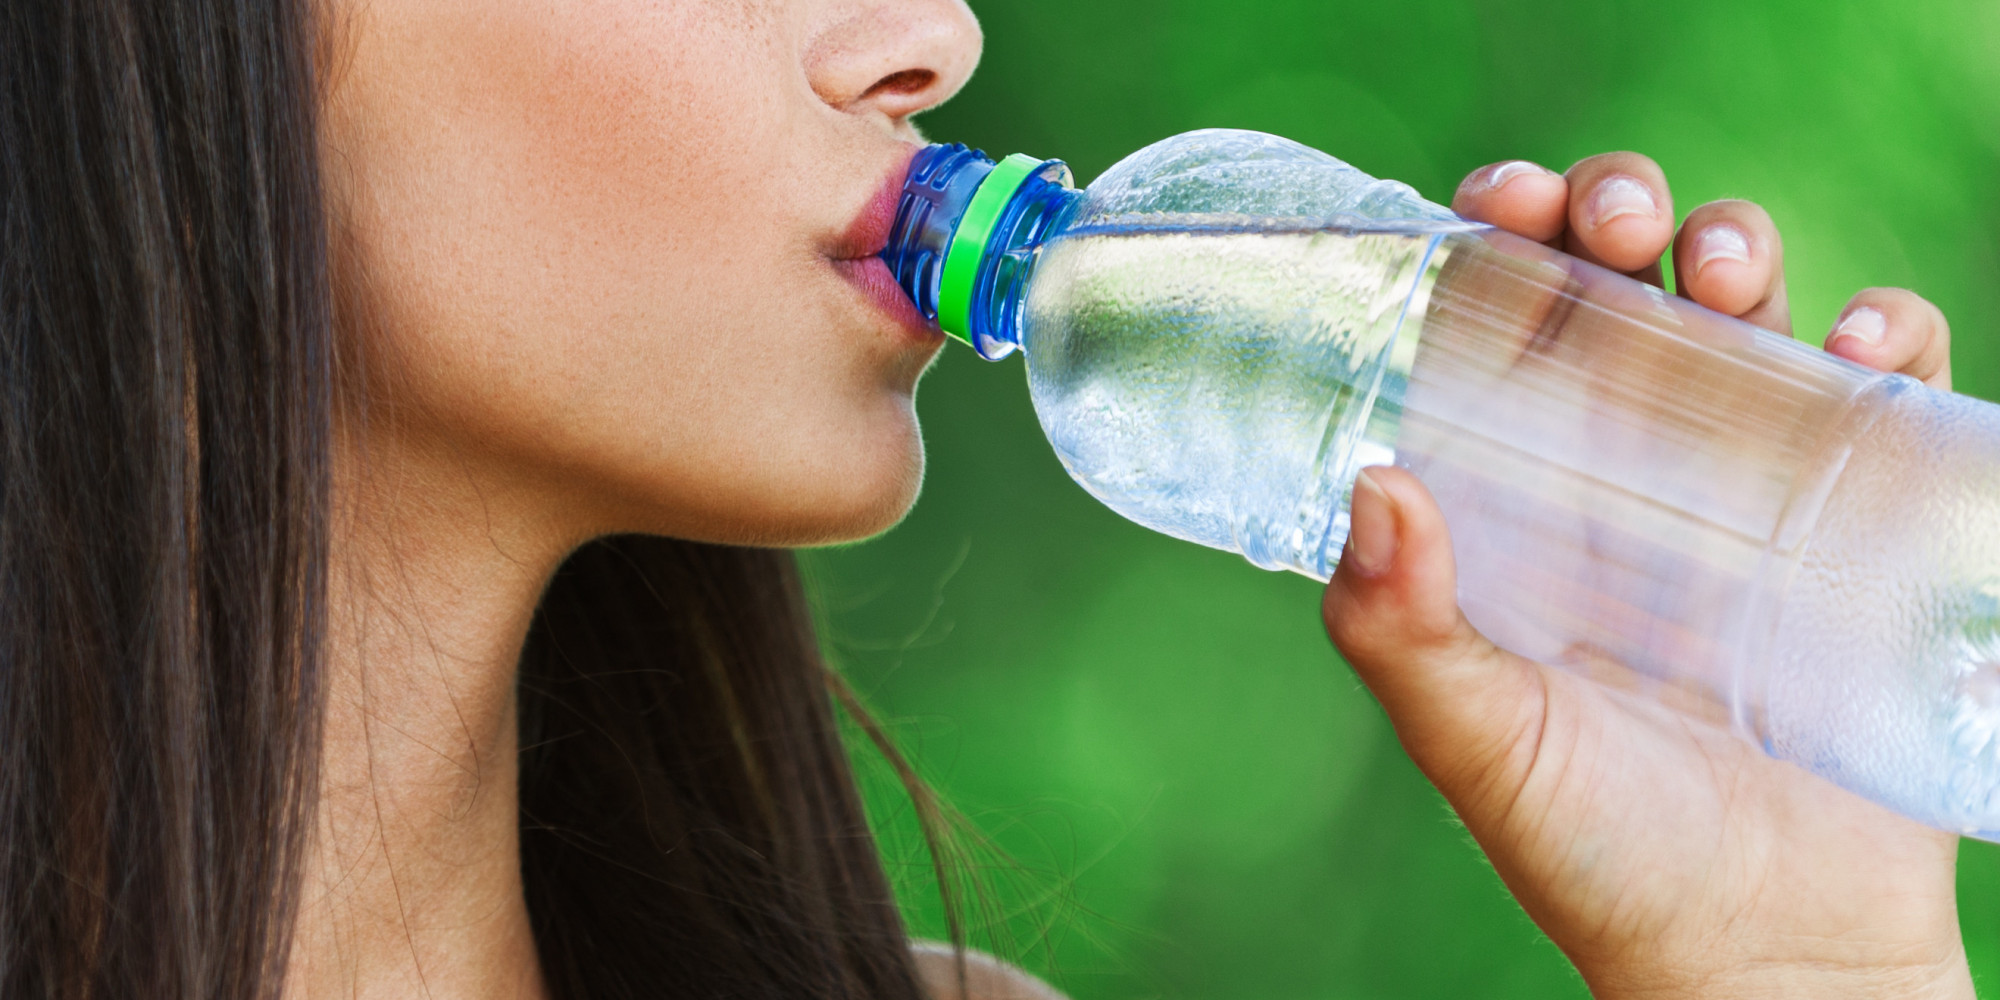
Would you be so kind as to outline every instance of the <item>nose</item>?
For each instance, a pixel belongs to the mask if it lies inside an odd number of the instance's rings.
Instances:
[[[845,113],[882,114],[895,123],[945,101],[962,87],[978,63],[983,39],[976,19],[963,0],[851,0],[830,5],[824,28],[811,37],[804,65],[813,90],[826,104]]]

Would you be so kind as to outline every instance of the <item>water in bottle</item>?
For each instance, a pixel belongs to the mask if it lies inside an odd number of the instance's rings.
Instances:
[[[886,260],[919,309],[991,360],[1021,351],[1036,412],[1063,465],[1083,487],[1122,515],[1168,534],[1241,553],[1256,565],[1328,578],[1345,542],[1353,477],[1366,465],[1394,463],[1415,472],[1436,498],[1452,531],[1463,610],[1490,639],[1519,654],[1706,709],[1770,751],[1902,812],[1953,831],[2000,839],[2000,408],[1856,365],[1517,237],[1462,220],[1396,182],[1376,180],[1323,153],[1262,133],[1206,129],[1135,152],[1078,192],[1061,162],[1014,156],[997,164],[961,146],[931,146],[913,162]]]

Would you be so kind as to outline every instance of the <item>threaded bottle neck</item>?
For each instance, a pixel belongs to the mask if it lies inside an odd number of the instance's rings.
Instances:
[[[1060,228],[1078,197],[1065,163],[1015,155],[997,164],[983,153],[959,144],[927,146],[911,162],[883,259],[919,312],[949,334],[970,343],[981,356],[994,361],[1019,347],[1021,301],[1037,247]]]

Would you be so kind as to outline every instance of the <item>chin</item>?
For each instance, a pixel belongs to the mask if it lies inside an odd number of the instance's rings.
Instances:
[[[795,518],[787,545],[806,546],[855,542],[881,534],[898,525],[914,505],[921,490],[926,461],[923,441],[909,396],[903,396],[897,405],[873,414],[873,419],[853,426],[867,429],[841,441],[822,441],[812,461],[800,463],[812,471],[798,478],[795,502],[786,505]]]
[[[691,523],[686,511],[655,510],[655,532],[712,542],[767,547],[807,547],[860,541],[888,531],[907,515],[920,491],[924,468],[924,447],[912,424],[906,434],[873,436],[872,446],[815,450],[797,462],[779,465],[787,470],[782,476],[761,478],[748,495],[736,491],[708,496]]]
[[[812,490],[813,500],[793,507],[797,520],[791,527],[790,540],[777,543],[789,546],[814,546],[860,541],[879,535],[898,525],[914,505],[921,489],[925,461],[921,441],[913,436],[909,449],[894,460],[847,466],[834,470]]]
[[[600,507],[587,503],[585,537],[634,531],[717,544],[765,547],[806,547],[858,541],[880,534],[899,524],[915,503],[923,480],[926,456],[913,409],[906,402],[844,422],[798,420],[779,429],[784,433],[738,442],[703,461],[697,471],[675,461],[602,463],[622,465]]]

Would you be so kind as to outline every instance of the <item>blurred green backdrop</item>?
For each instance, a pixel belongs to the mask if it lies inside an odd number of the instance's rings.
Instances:
[[[920,404],[931,460],[923,496],[906,523],[875,541],[807,556],[830,652],[933,782],[1015,859],[995,880],[1019,959],[1081,1000],[1125,998],[1583,997],[1581,981],[1517,908],[1448,811],[1401,754],[1379,710],[1332,651],[1317,622],[1317,586],[1140,530],[1098,506],[1067,479],[1038,433],[1018,360],[990,365],[953,346],[923,384]],[[1680,212],[1719,196],[1759,200],[1782,226],[1798,330],[1817,341],[1852,291],[1868,285],[1908,285],[1936,301],[1956,325],[1955,366],[1962,390],[1995,399],[2000,383],[2000,5],[1988,0],[1844,3],[1695,0],[1669,5],[1580,0],[1371,3],[1335,0],[973,0],[987,35],[984,65],[964,93],[923,121],[931,137],[1068,159],[1085,182],[1126,153],[1174,132],[1213,125],[1263,129],[1304,141],[1445,202],[1465,172],[1495,159],[1530,158],[1557,169],[1602,150],[1639,149],[1664,165]],[[943,934],[914,823],[891,775],[859,755],[892,873],[920,933]],[[1983,987],[2000,993],[2000,847],[1967,843],[1961,877],[1966,942]]]

